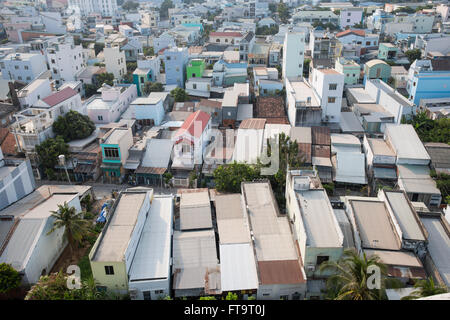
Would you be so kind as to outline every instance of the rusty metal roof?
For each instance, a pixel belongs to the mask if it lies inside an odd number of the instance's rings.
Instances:
[[[330,128],[326,127],[311,127],[312,139],[312,144],[315,145],[331,145],[330,130]]]
[[[279,260],[275,261],[258,261],[259,276],[260,284],[264,285],[275,284],[288,284],[305,283],[306,281],[304,277],[298,260]]]

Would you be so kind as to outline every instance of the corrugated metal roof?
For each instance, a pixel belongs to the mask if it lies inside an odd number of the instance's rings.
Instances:
[[[429,234],[428,239],[428,250],[434,263],[445,283],[450,288],[450,238],[446,232],[442,223],[439,218],[423,218],[422,216],[421,220]]]
[[[418,221],[418,217],[411,207],[404,193],[402,192],[393,192],[385,191],[385,193],[388,203],[391,208],[402,231],[402,237],[405,239],[422,241],[426,240],[424,233],[421,226]]]
[[[297,143],[301,143],[310,144],[312,143],[312,132],[310,127],[291,127],[290,133],[289,135],[292,141],[297,141]]]
[[[326,127],[311,127],[312,139],[312,144],[315,145],[328,145],[328,147],[331,143],[330,132],[330,128]]]
[[[362,133],[365,131],[364,130],[360,122],[356,116],[354,112],[341,112],[340,121],[340,127],[343,133]]]
[[[265,119],[249,118],[251,119],[246,119],[242,121],[239,127],[239,129],[254,129],[256,130],[265,128],[266,119]]]
[[[156,168],[168,168],[170,160],[172,150],[173,146],[173,141],[170,139],[151,139],[147,141],[146,150],[141,163],[141,167]]]
[[[440,194],[440,190],[436,188],[436,183],[430,176],[430,171],[428,166],[420,165],[399,165],[398,163],[397,167],[399,180],[401,180],[404,190],[408,193],[433,194]]]
[[[216,247],[215,236],[213,230],[207,230],[203,231],[190,231],[188,232],[174,231],[173,236],[173,269],[186,269],[204,267],[215,267],[218,262]]]
[[[327,195],[325,191],[321,189],[312,189],[314,190],[296,191],[298,203],[301,209],[302,219],[307,236],[306,243],[307,246],[314,247],[335,248],[342,247],[343,243],[342,234],[339,234],[339,228],[333,215],[333,211]]]
[[[92,259],[94,261],[121,261],[126,250],[137,220],[139,212],[146,199],[146,193],[123,193],[106,229],[102,238]]]
[[[251,130],[239,128],[237,134],[233,156],[233,161],[242,162],[246,162],[251,164],[256,162],[262,151],[264,132],[264,123],[261,128],[263,129]],[[257,120],[262,120],[261,118]]]
[[[386,126],[385,135],[389,137],[391,144],[395,150],[398,158],[430,160],[430,157],[427,152],[414,129],[411,124],[403,124],[397,125],[387,124]]]
[[[423,268],[422,264],[415,254],[411,252],[399,251],[374,250],[373,250],[364,250],[368,258],[373,255],[377,255],[383,263],[389,265],[393,266],[397,266],[414,267]]]
[[[389,179],[393,180],[397,179],[397,173],[395,169],[394,168],[374,167],[373,166],[374,178],[379,179]]]
[[[249,290],[258,288],[258,279],[254,254],[253,249],[250,243],[243,244],[220,244],[220,255],[221,259],[220,263],[221,267],[221,279],[222,291],[226,291]]]
[[[2,254],[0,257],[0,263],[7,263],[12,265],[16,270],[21,271],[25,268],[28,258],[42,232],[46,222],[46,219],[34,218],[32,219],[23,219],[20,221]]]
[[[365,169],[365,155],[361,153],[339,152],[336,157],[336,174],[335,181],[338,182],[360,184],[367,184],[367,179]]]
[[[242,207],[241,194],[217,194],[214,199],[215,203],[216,212],[217,220],[233,219],[240,218],[244,218],[244,212]]]
[[[354,248],[355,246],[352,227],[349,221],[344,209],[333,209],[333,211],[335,215],[344,238],[343,239],[343,246],[345,249],[350,248]]]
[[[307,282],[304,277],[298,260],[285,260],[281,261],[259,261],[258,266],[260,277],[260,282],[262,285],[279,284],[298,284]]]
[[[169,270],[171,242],[173,203],[171,195],[162,197],[159,196],[154,198],[151,204],[150,211],[143,228],[133,261],[130,269],[129,280],[134,281],[147,279],[165,278],[169,278]]]
[[[181,194],[180,205],[180,230],[186,230],[197,229],[212,228],[212,220],[210,203],[209,194],[207,190],[202,192],[185,192]]]

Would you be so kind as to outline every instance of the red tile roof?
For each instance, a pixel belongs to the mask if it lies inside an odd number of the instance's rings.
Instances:
[[[262,119],[260,118],[258,119],[254,118],[250,118],[242,121],[239,127],[241,129],[264,129],[266,121],[266,119]]]
[[[42,99],[45,103],[52,107],[78,94],[76,91],[69,87],[66,87],[66,88],[47,97]]]
[[[2,151],[4,155],[14,155],[17,153],[16,150],[16,141],[13,134],[10,132],[8,128],[0,128],[0,142]]]
[[[365,35],[365,31],[363,30],[353,30],[350,29],[337,33],[336,37],[339,37],[337,38],[351,34],[353,34],[364,37]]]
[[[175,135],[174,138],[178,140],[177,143],[185,138],[189,139],[190,137],[194,137],[199,138],[203,132],[207,125],[210,119],[210,115],[207,113],[200,110],[189,115]],[[196,127],[200,122],[200,127],[196,128]]]
[[[238,32],[210,32],[209,36],[212,37],[242,37],[242,34]]]

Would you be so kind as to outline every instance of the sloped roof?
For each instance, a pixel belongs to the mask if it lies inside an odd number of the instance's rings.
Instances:
[[[203,132],[207,125],[210,118],[209,114],[200,110],[199,110],[189,115],[175,135],[174,138],[180,137],[188,133],[191,137],[199,138]],[[194,128],[200,122],[200,130]]]
[[[78,94],[75,90],[69,87],[66,87],[66,88],[47,97],[42,99],[45,103],[51,107],[52,107]]]
[[[365,31],[363,30],[354,30],[350,29],[337,33],[336,36],[337,38],[352,34],[353,34],[364,37],[365,35]]]

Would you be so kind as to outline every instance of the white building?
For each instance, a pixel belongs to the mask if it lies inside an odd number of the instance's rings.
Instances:
[[[148,215],[144,224],[130,270],[128,283],[131,299],[144,300],[154,300],[165,297],[170,295],[171,241],[173,231],[172,227],[173,215],[173,200],[171,195],[159,195],[153,197]]]
[[[288,212],[289,218],[293,225],[294,233],[294,237],[300,249],[302,261],[307,277],[322,276],[329,274],[326,272],[320,272],[319,268],[321,263],[325,261],[337,261],[341,258],[343,251],[343,235],[335,216],[326,192],[321,185],[316,171],[310,170],[294,170],[288,172],[286,183],[286,205]]]
[[[319,98],[317,98],[313,88],[305,81],[293,79],[294,80],[285,79],[286,95],[286,105],[289,122],[293,126],[308,126],[320,124],[322,117],[322,111]]]
[[[17,201],[24,197],[33,191],[35,187],[35,180],[29,160],[15,159],[4,159],[4,156],[0,147],[0,170],[1,176],[0,183],[1,181],[0,196],[0,210]],[[0,246],[1,248],[1,241]]]
[[[27,85],[18,91],[17,95],[20,103],[21,108],[24,109],[30,107],[36,103],[40,99],[51,95],[52,91],[50,82],[48,78],[37,78]]]
[[[131,102],[137,98],[137,90],[135,84],[115,84],[114,86],[110,86],[104,83],[103,86],[97,91],[101,93],[101,96],[95,95],[87,100],[84,105],[88,116],[95,123],[102,124],[114,122],[118,121],[120,117],[128,108]]]
[[[0,263],[10,263],[14,269],[23,274],[22,279],[22,284],[33,284],[37,282],[42,275],[47,275],[50,271],[64,249],[68,242],[63,238],[64,232],[64,228],[60,228],[49,234],[48,233],[53,227],[54,218],[51,211],[58,211],[58,206],[67,203],[69,207],[74,207],[77,213],[81,211],[81,207],[78,193],[71,193],[67,194],[54,194],[44,201],[38,204],[34,207],[23,211],[18,223],[0,255]]]
[[[105,47],[103,50],[105,61],[105,65],[107,73],[113,73],[115,78],[120,79],[127,73],[125,53],[124,51],[121,51],[119,47]]]
[[[263,150],[263,145],[264,131],[266,119],[262,119],[250,118],[242,121],[237,132],[237,134],[233,156],[233,161],[251,164],[256,164],[259,157],[260,157]]]
[[[80,96],[74,89],[67,88],[52,94],[39,100],[32,106],[15,114],[16,123],[14,123],[12,132],[15,134],[18,142],[18,149],[23,152],[30,152],[34,151],[35,146],[38,145],[48,138],[54,137],[52,126],[54,121],[59,117],[72,110],[73,110],[84,114]]]
[[[0,67],[3,79],[10,80],[17,80],[22,82],[29,83],[32,81],[45,71],[47,70],[47,66],[45,58],[42,54],[34,53],[16,53],[14,54],[9,54],[4,58],[0,62]]]
[[[80,14],[84,16],[88,15],[92,13],[97,13],[103,16],[116,16],[118,9],[117,0],[101,0],[103,1],[95,0],[68,0],[68,7],[73,9],[78,7]]]
[[[339,123],[342,104],[342,98],[345,76],[341,73],[333,69],[315,69],[314,67],[312,74],[312,85],[319,98],[322,109],[322,121],[329,122]]]
[[[305,36],[303,33],[293,32],[287,32],[285,36],[283,52],[283,58],[282,73],[283,79],[294,77],[303,77],[303,66],[305,46]]]
[[[193,78],[188,79],[185,84],[186,90],[187,93],[191,96],[202,97],[209,98],[212,84],[212,78],[201,78],[191,77]]]
[[[289,300],[295,300],[304,299],[306,292],[306,276],[302,266],[302,262],[297,253],[289,221],[286,216],[281,216],[278,211],[272,191],[269,182],[244,182],[241,186],[245,211],[250,222],[251,230],[254,240],[254,249],[259,278],[259,285],[257,295],[257,300],[274,300],[278,299]]]
[[[60,85],[66,82],[75,80],[75,75],[86,66],[83,59],[83,49],[81,44],[77,46],[73,44],[73,39],[71,38],[72,41],[67,41],[60,43],[52,43],[46,50],[46,55],[50,70],[52,73],[52,78],[56,80],[56,84]]]
[[[340,26],[343,30],[347,27],[353,27],[355,24],[362,23],[363,17],[363,8],[345,8],[340,11]]]

